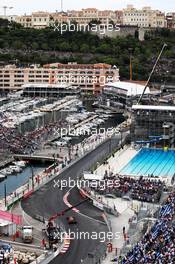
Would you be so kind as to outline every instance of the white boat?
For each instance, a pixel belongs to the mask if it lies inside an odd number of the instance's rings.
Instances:
[[[74,117],[70,116],[69,115],[66,119],[67,122],[71,124],[77,124],[79,120]]]
[[[5,175],[6,175],[6,169],[2,169],[0,172],[0,174]]]
[[[13,170],[13,172],[18,172],[18,173],[22,171],[22,168],[18,166],[10,166],[9,168]]]
[[[70,140],[73,138],[69,137],[65,137],[67,136],[61,138],[66,142],[72,141]]]
[[[60,146],[66,146],[67,145],[66,141],[56,141],[55,140],[54,145],[62,147]]]
[[[94,121],[92,124],[92,128],[98,127],[97,126],[97,125]]]
[[[0,174],[0,180],[3,180],[6,176],[2,174]]]
[[[95,122],[99,125],[105,122],[104,120],[99,118],[100,119],[96,119]]]
[[[13,172],[13,170],[8,168],[4,169],[4,174],[7,175],[11,175]]]
[[[17,161],[12,163],[15,164],[13,165],[23,168],[26,166],[26,162],[24,161]]]

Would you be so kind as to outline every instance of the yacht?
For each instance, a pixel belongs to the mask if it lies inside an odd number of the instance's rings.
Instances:
[[[2,181],[7,177],[5,175],[1,174],[0,175],[0,181]]]
[[[17,172],[18,173],[22,171],[22,168],[18,166],[10,166],[9,168],[13,170],[13,172]]]
[[[66,142],[68,142],[72,140],[72,139],[73,138],[69,137],[64,136],[64,137],[61,138]]]
[[[67,122],[71,124],[77,124],[79,120],[72,116],[68,116],[66,119]]]
[[[23,168],[26,166],[26,161],[17,161],[12,163],[15,164],[13,165]]]
[[[3,173],[6,175],[11,175],[13,172],[13,170],[9,168],[7,168],[3,170]]]

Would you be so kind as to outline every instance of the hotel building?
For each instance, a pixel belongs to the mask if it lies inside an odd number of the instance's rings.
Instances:
[[[165,14],[158,10],[152,10],[151,7],[144,7],[140,10],[136,9],[133,5],[128,5],[126,9],[123,10],[123,24],[126,25],[143,27],[158,28],[162,28],[166,27],[166,21]]]
[[[173,13],[167,13],[166,18],[167,23],[167,27],[171,29],[175,29],[175,12],[171,12]]]
[[[94,64],[85,64],[69,63],[67,64],[55,63],[53,64],[44,65],[42,68],[35,67],[25,68],[18,68],[14,66],[10,65],[0,69],[0,89],[4,91],[17,90],[21,89],[22,85],[35,83],[52,84],[68,83],[80,88],[82,93],[86,93],[97,94],[101,93],[105,83],[119,80],[119,69],[110,65],[102,63]]]

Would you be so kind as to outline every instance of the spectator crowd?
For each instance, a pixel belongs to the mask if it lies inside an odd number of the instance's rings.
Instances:
[[[134,247],[123,259],[120,263],[123,264],[175,264],[175,191],[169,195],[169,196],[164,204],[160,210],[158,219],[154,225],[153,225],[152,229],[145,234],[142,240],[137,243]]]
[[[61,127],[63,125],[59,122],[55,123],[51,123],[40,128],[36,129],[33,131],[24,133],[24,134],[20,133],[18,129],[16,128],[7,128],[0,125],[0,147],[1,151],[6,152],[4,153],[21,154],[29,154],[40,148],[42,142],[43,142],[51,137],[55,133],[57,129]]]
[[[105,178],[105,181],[101,182],[99,181],[97,185],[92,184],[91,188],[98,193],[102,195],[112,194],[113,195],[117,197],[122,197],[126,195],[133,199],[145,202],[157,203],[160,199],[162,191],[164,188],[165,184],[158,179],[146,179],[142,177],[138,179],[127,176],[113,176],[109,178]],[[103,186],[100,185],[103,184]]]

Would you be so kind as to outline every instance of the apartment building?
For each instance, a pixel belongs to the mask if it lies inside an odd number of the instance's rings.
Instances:
[[[175,29],[175,12],[173,13],[174,12],[170,13],[167,13],[166,18],[167,24],[167,28],[174,29]]]
[[[136,26],[136,25],[140,27],[148,27],[155,28],[159,27],[161,28],[166,27],[166,21],[165,14],[158,10],[152,10],[151,7],[144,7],[140,10],[136,9],[133,5],[128,5],[126,9],[123,10],[123,24],[126,25]]]
[[[93,20],[95,20],[100,21],[102,25],[103,24],[107,25],[108,23],[112,21],[117,24],[122,24],[123,15],[122,17],[123,12],[122,11],[118,11],[106,10],[102,11],[95,8],[86,8],[88,9],[83,9],[78,11],[74,10],[65,12],[60,12],[50,13],[41,11],[35,12],[34,12],[30,15],[15,16],[13,20],[25,27],[28,28],[32,27],[33,28],[40,29],[51,26],[57,22],[58,23],[76,21],[78,24],[87,25]],[[6,17],[6,19],[10,20],[10,17]]]
[[[24,27],[26,28],[30,28],[33,27],[32,20],[32,16],[30,15],[26,15],[26,14],[22,16],[17,16],[16,18],[16,22],[20,24]]]
[[[99,10],[95,8],[88,8],[80,10],[69,10],[66,12],[58,12],[51,13],[42,11],[34,12],[30,15],[16,16],[6,16],[7,19],[15,21],[21,24],[25,27],[31,27],[39,29],[47,27],[54,24],[56,22],[61,23],[66,22],[75,21],[79,24],[86,25],[93,20],[101,21],[101,24],[109,24],[112,20],[116,24],[134,26],[155,28],[159,27],[164,28],[162,27],[167,27],[167,22],[169,28],[174,28],[175,13],[168,13],[167,16],[162,12],[158,10],[152,10],[151,7],[144,7],[141,9],[137,9],[132,5],[128,5],[125,9],[121,10]]]
[[[32,15],[28,15],[18,16],[16,18],[16,22],[19,23],[25,27],[28,28],[32,27],[33,28],[40,29],[48,27],[50,24],[50,13],[41,11],[37,11],[39,12],[33,12]]]
[[[101,93],[105,83],[119,80],[119,69],[110,65],[102,63],[96,64],[82,64],[72,63],[64,64],[57,63],[45,65],[41,68],[36,67],[26,68],[17,68],[11,65],[0,69],[0,89],[4,91],[15,90],[21,89],[22,85],[35,83],[51,84],[68,83],[80,88],[83,93],[88,93],[97,94]]]
[[[80,24],[89,24],[92,20],[96,20],[101,22],[103,24],[109,24],[110,21],[112,21],[115,23],[122,23],[122,21],[118,21],[120,17],[115,11],[110,10],[106,10],[102,11],[95,8],[87,8],[85,9],[80,10],[82,11],[78,11],[72,10],[73,11],[68,11],[70,21],[71,20],[73,20]]]
[[[51,13],[50,15],[50,19],[49,23],[51,27],[52,26],[56,23],[62,23],[70,21],[68,14],[65,12],[54,12],[56,13]]]
[[[35,28],[40,29],[48,27],[50,22],[50,14],[48,12],[44,12],[40,11],[38,12],[36,12],[32,13],[32,27]]]

